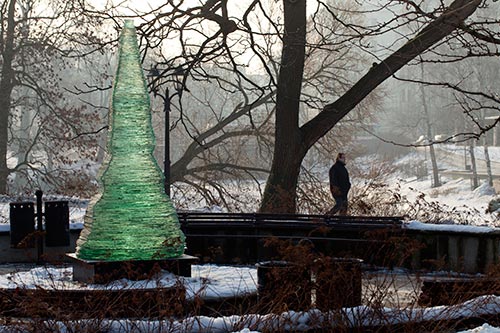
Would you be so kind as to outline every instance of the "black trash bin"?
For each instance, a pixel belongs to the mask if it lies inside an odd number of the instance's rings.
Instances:
[[[324,311],[346,307],[353,307],[361,305],[362,297],[362,264],[363,260],[356,258],[335,258],[328,257],[315,260],[313,269],[315,277],[316,303],[317,308]]]
[[[10,203],[10,243],[12,248],[33,248],[35,245],[35,239],[34,235],[35,229],[35,219],[34,202],[16,202],[14,203]]]
[[[70,246],[69,218],[69,206],[68,201],[47,201],[45,204],[45,244],[47,247]]]
[[[267,312],[278,313],[289,310],[309,310],[311,303],[311,279],[310,269],[287,261],[268,261],[257,263],[258,290],[259,306],[263,312]]]

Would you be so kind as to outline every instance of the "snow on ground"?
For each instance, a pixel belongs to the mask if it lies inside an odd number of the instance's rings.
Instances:
[[[450,210],[468,212],[470,215],[467,224],[493,227],[500,224],[498,213],[487,213],[488,204],[492,199],[497,198],[493,188],[483,182],[477,189],[471,191],[471,187],[470,180],[461,178],[459,179],[447,179],[443,177],[443,185],[438,188],[431,188],[429,179],[422,179],[393,177],[388,180],[391,189],[404,196],[411,202],[416,202],[418,198],[424,196],[427,202],[445,206]],[[70,198],[70,229],[82,229],[87,205],[87,200],[78,201],[78,199]],[[0,198],[0,231],[9,231],[9,198],[4,197]],[[224,210],[217,206],[205,207],[200,207],[194,206],[189,209],[199,211],[221,212]],[[448,224],[456,223],[451,219]],[[66,198],[60,198],[57,200],[69,200]],[[28,200],[35,201],[34,198]],[[411,228],[415,228],[414,224]]]
[[[140,281],[118,280],[106,286],[89,284],[85,285],[71,280],[71,270],[63,267],[38,267],[28,270],[9,273],[0,276],[0,284],[5,288],[87,288],[91,289],[114,288],[146,288],[169,287],[180,281],[186,288],[188,300],[198,296],[205,299],[219,297],[240,296],[256,292],[257,286],[256,268],[242,267],[227,267],[212,265],[194,265],[191,278],[176,277],[166,271],[152,281]],[[103,320],[101,324],[102,330],[109,333],[129,332],[132,326],[135,332],[167,331],[172,333],[191,332],[258,332],[272,328],[286,328],[298,331],[303,331],[323,325],[334,327],[339,316],[313,309],[301,312],[289,311],[284,313],[260,315],[256,314],[236,315],[224,317],[193,316],[180,320],[175,319],[162,321],[154,320]],[[458,319],[474,315],[500,314],[500,298],[495,296],[482,296],[458,305],[451,306],[392,308],[374,308],[367,306],[361,306],[344,309],[346,324],[353,327],[406,323],[410,320],[416,322],[446,319]],[[74,331],[71,325],[82,325],[82,321],[59,323],[61,333]],[[497,332],[494,327],[484,325],[478,329],[464,332]],[[8,331],[6,326],[4,331],[0,325],[0,332]]]
[[[155,278],[150,280],[133,281],[125,279],[117,280],[105,285],[99,284],[87,284],[72,280],[72,267],[39,266],[31,269],[14,271],[0,276],[0,287],[4,289],[13,289],[17,288],[32,289],[41,288],[51,290],[71,290],[76,289],[85,290],[104,289],[108,290],[119,289],[143,289],[166,288],[171,287],[180,282],[185,286],[187,299],[192,299],[196,296],[206,299],[212,299],[223,297],[243,296],[257,292],[257,273],[254,267],[240,267],[208,265],[192,265],[192,277],[180,277],[168,272],[164,271]]]
[[[483,324],[482,326],[469,330],[458,332],[459,333],[500,333],[500,328],[490,326],[489,324]]]
[[[458,209],[471,210],[475,211],[475,219],[468,226],[452,224],[442,224],[436,225],[414,221],[406,222],[405,227],[413,229],[462,231],[480,233],[494,231],[497,218],[496,214],[485,213],[490,200],[496,197],[491,187],[484,184],[474,191],[470,191],[471,185],[468,179],[443,179],[444,185],[433,190],[430,186],[430,180],[397,176],[391,179],[391,186],[397,189],[402,196],[406,196],[412,201],[423,195],[429,200]],[[133,326],[136,332],[160,331],[159,327],[167,325],[167,330],[173,332],[258,332],[265,328],[274,327],[288,327],[299,331],[309,329],[318,323],[329,322],[331,316],[316,310],[306,312],[288,312],[278,315],[262,315],[250,314],[243,316],[220,317],[216,318],[198,316],[179,321],[160,322],[156,321],[133,321],[127,320],[103,322],[107,327],[105,331],[110,333],[127,332]],[[180,282],[186,287],[187,297],[192,299],[196,295],[205,298],[240,295],[256,292],[257,284],[256,269],[252,267],[233,267],[209,265],[194,265],[191,278],[176,277],[166,271],[153,280],[143,281],[117,280],[104,288],[146,288],[167,287]],[[374,309],[364,306],[345,310],[353,326],[376,324],[377,320],[392,323],[404,322],[411,318],[419,318],[426,320],[444,318],[451,319],[476,313],[500,313],[500,298],[493,296],[483,296],[460,305],[445,307],[399,309],[395,308]],[[66,267],[37,267],[30,269],[0,275],[0,287],[7,288],[103,288],[101,285],[86,285],[72,281],[72,270]],[[86,201],[70,198],[70,228],[81,229],[86,209]],[[9,230],[8,219],[10,198],[0,197],[0,231]],[[500,329],[487,324],[472,330],[462,332],[500,333]],[[500,161],[500,150],[489,153]],[[65,329],[61,323],[61,332],[71,331],[71,328]],[[0,331],[8,331],[3,329],[0,325]],[[413,158],[408,155],[405,159]]]
[[[169,287],[181,282],[186,288],[188,300],[196,296],[206,299],[222,297],[239,296],[255,293],[257,289],[257,278],[255,268],[208,265],[193,265],[191,278],[176,277],[167,272],[161,273],[156,279],[140,281],[119,280],[105,286],[92,284],[84,284],[72,281],[72,273],[69,268],[48,266],[12,272],[0,276],[0,286],[7,288],[27,288],[66,289],[81,288],[96,289]],[[339,316],[331,312],[322,312],[316,309],[305,311],[290,311],[279,314],[250,314],[217,317],[195,316],[180,319],[158,320],[138,319],[99,320],[100,331],[111,333],[168,331],[172,333],[231,332],[240,332],[245,333],[278,330],[304,331],[324,326],[337,327]],[[486,295],[457,305],[428,307],[375,308],[365,305],[342,309],[345,321],[342,325],[353,327],[374,326],[406,323],[410,321],[415,323],[438,320],[457,320],[473,316],[500,314],[500,296]],[[52,328],[57,324],[59,332],[75,332],[75,327],[85,326],[85,320],[58,322],[47,321]],[[463,332],[479,332],[483,333],[500,332],[499,329],[486,324],[473,330]],[[0,332],[28,332],[19,327],[0,326]],[[89,325],[95,325],[95,321],[89,320]]]
[[[454,179],[441,175],[442,186],[432,189],[430,177],[420,178],[406,174],[402,170],[409,165],[413,170],[415,165],[425,162],[425,154],[421,151],[416,151],[400,158],[392,163],[401,170],[393,175],[388,175],[384,181],[391,189],[411,202],[416,202],[422,195],[427,202],[447,207],[447,211],[468,212],[466,224],[488,226],[500,225],[499,213],[487,213],[488,204],[493,199],[497,197],[494,188],[487,185],[483,179],[480,186],[475,190],[471,191],[471,180],[464,178]],[[44,197],[44,200],[68,200],[70,208],[70,229],[82,229],[88,199],[72,198],[58,198]],[[17,200],[0,195],[0,231],[9,231],[9,202]],[[190,210],[220,212],[225,211],[218,206],[204,207],[195,206],[182,203],[182,210]],[[351,163],[359,168],[374,166],[374,156],[370,157],[364,157]],[[463,147],[452,145],[440,145],[440,149],[463,154]],[[492,160],[500,163],[500,147],[490,147],[490,156]],[[249,187],[246,192],[253,204],[258,201],[258,189]],[[439,162],[439,169],[449,169],[454,168],[444,160]],[[476,155],[479,163],[483,151],[482,147],[476,147]],[[351,179],[355,185],[362,186],[363,179]],[[176,203],[179,199],[174,190],[173,196]],[[444,223],[451,224],[458,222],[451,220]],[[28,201],[36,201],[34,197]],[[328,182],[327,177],[323,181]],[[329,185],[325,183],[325,189]],[[327,170],[323,173],[327,175]]]
[[[480,179],[480,186],[472,191],[472,180],[464,177],[460,178],[444,174],[444,170],[457,170],[456,166],[446,159],[438,160],[438,166],[440,170],[440,176],[441,186],[433,188],[430,176],[416,178],[415,173],[416,165],[426,165],[430,162],[425,159],[421,151],[405,155],[393,162],[394,166],[398,168],[396,173],[388,176],[385,181],[391,189],[403,197],[407,198],[409,202],[416,202],[422,199],[431,204],[442,207],[443,211],[452,212],[456,215],[462,213],[463,219],[458,222],[452,218],[448,221],[439,221],[448,224],[459,223],[463,224],[496,226],[500,224],[498,213],[491,213],[487,212],[488,205],[492,199],[497,198],[495,188],[488,185],[485,179]],[[500,162],[500,147],[491,147],[490,152],[491,161]],[[462,153],[464,148],[451,145],[439,145],[440,149]],[[483,147],[476,147],[478,163],[485,164],[478,159],[482,156]],[[493,175],[500,175],[500,170],[493,170]],[[430,167],[426,167],[431,174]]]
[[[464,146],[457,145],[451,144],[441,144],[437,146],[439,149],[447,151],[465,157],[466,153],[468,160],[470,157],[468,154],[469,147],[467,146],[464,150]],[[492,146],[488,146],[488,154],[491,161],[500,162],[500,147]],[[475,157],[479,160],[485,160],[485,151],[483,146],[474,146],[474,153]]]
[[[489,219],[490,214],[488,215],[485,213],[490,200],[497,196],[493,188],[489,186],[482,180],[481,185],[474,190],[471,190],[471,180],[462,178],[456,179],[451,179],[441,176],[442,184],[439,188],[431,188],[429,179],[418,180],[413,178],[400,180],[401,190],[401,194],[406,196],[411,200],[415,200],[418,195],[425,194],[429,201],[434,201],[449,207],[466,207],[475,209],[482,213],[482,218]]]
[[[500,229],[492,227],[486,226],[461,225],[449,224],[441,224],[421,223],[423,222],[413,220],[405,223],[404,226],[405,228],[414,230],[437,231],[459,232],[472,233],[487,233],[497,231],[499,231]]]

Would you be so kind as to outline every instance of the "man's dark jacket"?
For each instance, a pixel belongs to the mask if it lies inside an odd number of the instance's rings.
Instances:
[[[333,196],[341,196],[346,197],[349,191],[351,186],[347,169],[345,168],[345,164],[340,161],[336,161],[336,163],[330,168],[329,173],[330,186]],[[339,189],[341,193],[335,193],[335,187]]]

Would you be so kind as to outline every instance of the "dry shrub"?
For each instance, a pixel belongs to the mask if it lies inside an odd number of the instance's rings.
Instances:
[[[151,304],[147,304],[145,294],[135,294],[129,299],[122,297],[110,298],[102,295],[94,301],[84,297],[75,300],[71,303],[63,299],[49,298],[45,294],[30,295],[17,293],[17,305],[8,304],[3,293],[2,311],[23,311],[23,317],[31,320],[17,321],[19,331],[44,332],[111,332],[109,318],[128,318],[120,321],[124,332],[145,332],[134,326],[133,318],[160,320],[166,325],[163,329],[151,329],[151,332],[170,332],[169,322],[192,316],[220,316],[239,315],[242,319],[226,330],[230,332],[249,327],[258,328],[263,332],[291,332],[286,321],[266,325],[246,319],[245,315],[258,313],[278,315],[288,310],[301,311],[319,309],[324,316],[316,319],[312,314],[309,323],[313,328],[312,332],[445,332],[459,327],[463,328],[471,323],[465,318],[427,322],[418,307],[431,304],[429,300],[425,305],[422,295],[423,276],[402,270],[368,270],[368,267],[351,258],[334,258],[318,253],[313,244],[308,241],[281,240],[273,238],[266,241],[266,245],[274,249],[276,262],[287,262],[282,266],[276,265],[268,271],[267,282],[257,300],[253,295],[224,299],[219,302],[204,300],[200,295],[188,304],[179,302],[179,298],[163,296],[156,300],[163,305],[162,311],[157,311]],[[456,284],[446,292],[448,304],[456,304],[479,295],[500,293],[500,266],[491,266],[487,274],[475,284]],[[389,261],[398,263],[407,260],[417,244],[409,243],[407,239],[375,233],[372,238],[382,240],[385,247],[375,254],[382,256],[384,252],[395,254]],[[436,279],[457,278],[465,280],[463,275],[435,275]],[[394,316],[399,314],[407,320],[399,324],[394,324]],[[480,310],[485,303],[477,302],[468,311]],[[460,309],[449,308],[450,319]],[[431,302],[443,302],[439,295],[435,295]],[[363,323],[364,327],[352,327],[353,321],[358,324]],[[360,312],[351,312],[360,304]],[[372,247],[374,254],[377,247]]]
[[[105,289],[79,288],[55,279],[49,271],[47,271],[45,284],[49,287],[39,286],[32,288],[21,284],[15,289],[4,289],[0,291],[0,312],[4,317],[23,318],[31,318],[27,321],[20,320],[21,327],[31,326],[36,327],[35,332],[62,332],[103,332],[102,323],[106,320],[112,318],[150,318],[165,319],[184,314],[185,310],[185,289],[179,282],[173,287],[160,287],[153,289],[144,289],[139,285],[135,288],[133,283],[119,288],[115,287]],[[73,328],[69,330],[60,328],[66,325]],[[128,274],[133,275],[134,271]]]
[[[424,222],[443,224],[474,224],[481,218],[481,214],[477,209],[468,207],[465,205],[461,207],[453,207],[433,201],[428,200],[427,195],[415,189],[410,189],[418,193],[414,201],[401,194],[399,183],[391,189],[387,184],[380,183],[373,183],[364,188],[357,188],[353,190],[352,197],[349,204],[349,215],[380,216],[400,216],[412,220],[417,220]]]
[[[202,315],[216,317],[226,315],[239,315],[240,319],[235,318],[232,324],[227,326],[227,333],[248,328],[264,332],[293,332],[292,320],[272,321],[271,312],[278,316],[282,315],[282,311],[318,309],[322,312],[309,312],[308,325],[314,328],[307,332],[450,332],[468,327],[473,324],[478,327],[479,320],[472,321],[465,317],[456,319],[457,313],[464,310],[452,307],[441,309],[443,317],[437,321],[427,321],[417,302],[421,297],[422,277],[405,271],[375,270],[368,271],[352,261],[326,257],[314,252],[312,247],[308,243],[294,244],[293,242],[272,240],[269,246],[276,246],[283,250],[281,259],[294,260],[292,265],[285,266],[285,270],[277,270],[272,273],[273,282],[272,298],[260,297],[258,301],[249,297],[237,299],[227,299],[219,303],[208,303],[199,298],[188,307],[183,307],[178,314],[167,313],[157,314],[153,312],[140,313],[137,308],[129,309],[130,313],[126,316],[122,315],[117,318],[109,315],[109,310],[127,302],[123,299],[102,299],[102,305],[85,313],[72,312],[64,314],[61,310],[63,303],[53,303],[41,298],[29,298],[23,306],[23,311],[31,311],[22,319],[11,319],[7,322],[14,332],[79,332],[83,333],[112,332],[120,325],[120,332],[173,332],[173,321],[180,321],[184,318]],[[468,290],[463,285],[450,290],[448,303],[454,304],[464,301],[464,296],[473,297],[480,294],[499,291],[498,266],[492,266],[490,272],[483,277],[494,284],[482,284],[483,290]],[[161,320],[156,326],[151,325],[149,329],[141,329],[134,319]],[[479,300],[469,306],[466,312],[473,312],[489,304],[485,298],[483,303]],[[265,314],[257,322],[244,315],[259,313]],[[308,289],[297,288],[299,279],[305,279]],[[496,317],[483,317],[493,325],[498,322]],[[463,275],[440,275],[435,278],[459,277],[463,279]],[[310,281],[306,277],[305,268],[310,269]],[[176,300],[166,299],[164,301],[171,306]],[[200,330],[187,326],[185,332]],[[309,302],[305,296],[301,292],[309,293]],[[359,303],[367,307],[355,308]],[[404,318],[399,323],[393,318]],[[51,311],[49,315],[39,312],[43,311]],[[87,299],[81,299],[79,303],[85,303]],[[453,319],[447,321],[446,314]],[[362,294],[355,291],[361,290],[362,281]],[[212,332],[208,328],[203,332]],[[195,318],[191,324],[196,325]],[[287,286],[295,285],[295,289]]]
[[[348,307],[361,305],[361,260],[354,258],[335,258],[316,252],[311,242],[302,240],[297,244],[290,240],[281,240],[273,238],[267,240],[266,246],[276,248],[279,260],[269,262],[270,266],[266,271],[266,285],[258,289],[264,292],[264,296],[260,300],[260,311],[278,313],[282,311],[299,309],[305,311],[313,308],[317,308],[323,311],[339,310],[343,307]]]

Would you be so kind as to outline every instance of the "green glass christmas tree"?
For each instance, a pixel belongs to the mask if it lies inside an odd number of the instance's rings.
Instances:
[[[110,117],[110,136],[108,140],[107,157],[101,168],[101,194],[90,203],[85,219],[85,224],[77,243],[76,255],[78,259],[115,261],[130,260],[149,260],[173,258],[183,255],[185,245],[185,237],[181,230],[176,212],[168,196],[163,191],[163,176],[153,155],[154,144],[154,135],[151,124],[150,101],[141,64],[136,32],[132,21],[126,21],[120,37],[119,48],[119,62],[114,84]]]

